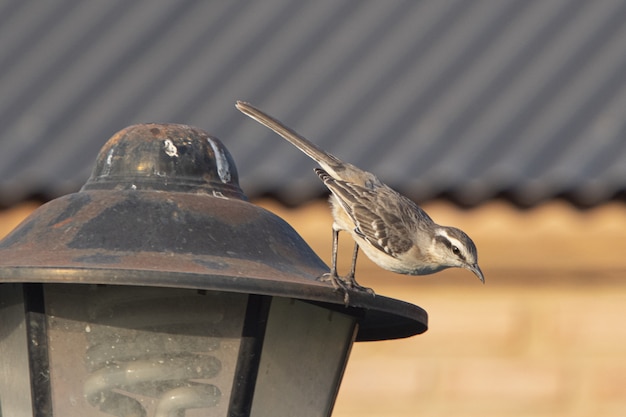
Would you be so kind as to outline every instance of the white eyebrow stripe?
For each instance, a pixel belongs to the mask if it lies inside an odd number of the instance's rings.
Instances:
[[[464,250],[465,249],[463,243],[462,243],[457,239],[452,237],[446,236],[446,237],[450,242],[453,245],[457,247],[462,250]]]
[[[435,233],[447,239],[451,244],[452,245],[457,247],[461,252],[462,257],[465,259],[470,259],[471,257],[467,250],[467,249],[463,243],[459,240],[455,238],[450,236],[445,229],[440,229]]]

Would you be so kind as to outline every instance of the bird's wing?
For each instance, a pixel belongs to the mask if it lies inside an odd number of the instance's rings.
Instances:
[[[413,244],[405,223],[401,217],[407,211],[400,207],[384,207],[395,202],[402,203],[404,198],[398,199],[399,195],[384,185],[373,188],[368,188],[349,182],[336,179],[323,170],[318,168],[315,171],[336,198],[339,203],[354,222],[356,233],[378,249],[390,255],[395,257],[409,250]],[[396,195],[387,195],[391,193]]]

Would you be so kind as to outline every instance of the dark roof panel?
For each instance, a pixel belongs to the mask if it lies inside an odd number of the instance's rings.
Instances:
[[[78,189],[87,178],[98,150],[111,135],[129,124],[152,121],[186,123],[202,128],[221,138],[237,160],[243,188],[250,197],[270,193],[296,204],[324,192],[306,157],[234,109],[235,99],[247,99],[337,155],[377,174],[386,182],[419,201],[443,195],[463,204],[477,204],[499,195],[526,206],[562,195],[580,204],[592,205],[623,195],[626,190],[626,144],[626,2],[551,1],[531,2],[523,0],[491,1],[375,1],[323,0],[312,2],[289,0],[206,2],[156,0],[92,2],[73,0],[39,3],[0,0],[0,204],[6,205],[34,195],[50,198]]]

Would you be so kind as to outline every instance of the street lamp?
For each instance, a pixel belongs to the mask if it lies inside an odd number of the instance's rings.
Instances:
[[[0,243],[0,417],[98,416],[149,417],[238,416],[330,416],[352,342],[406,337],[426,331],[427,313],[417,306],[380,296],[351,291],[349,304],[344,306],[343,295],[316,278],[329,270],[290,226],[273,214],[248,202],[240,188],[233,158],[219,140],[189,126],[169,124],[145,124],[128,127],[112,137],[99,153],[94,171],[80,192],[55,199],[37,209]]]

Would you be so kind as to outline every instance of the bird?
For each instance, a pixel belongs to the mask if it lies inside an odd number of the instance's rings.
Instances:
[[[331,264],[329,272],[320,278],[324,281],[330,281],[334,288],[344,290],[344,300],[347,306],[349,299],[348,290],[363,291],[373,295],[374,291],[358,284],[355,278],[357,257],[360,248],[378,267],[397,273],[408,275],[427,275],[449,268],[463,268],[475,274],[484,285],[485,279],[479,266],[476,246],[470,237],[459,228],[439,225],[421,208],[413,201],[385,184],[376,176],[334,156],[288,127],[278,120],[246,102],[236,101],[236,109],[277,133],[315,161],[320,166],[314,171],[330,192],[330,204],[333,217]],[[349,233],[354,241],[351,267],[346,277],[339,277],[337,270],[338,237],[341,231]]]

